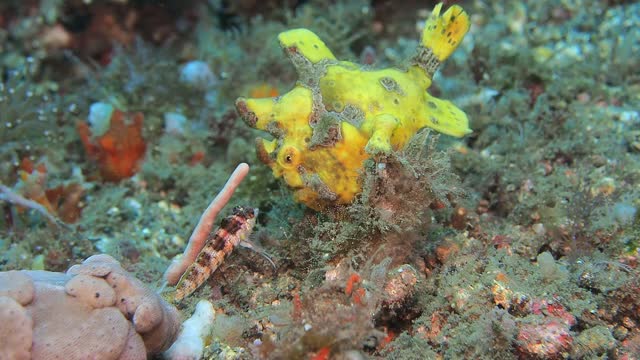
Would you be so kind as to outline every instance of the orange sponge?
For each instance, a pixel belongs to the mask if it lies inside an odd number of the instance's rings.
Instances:
[[[146,149],[146,143],[142,135],[143,115],[139,113],[125,113],[116,109],[112,114],[108,130],[99,136],[93,136],[89,125],[85,122],[78,122],[77,128],[87,154],[97,162],[102,176],[107,181],[118,181],[133,176],[139,169],[140,163],[144,157]]]

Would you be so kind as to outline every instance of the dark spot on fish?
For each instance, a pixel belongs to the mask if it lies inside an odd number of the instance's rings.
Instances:
[[[219,251],[223,249],[226,241],[226,239],[220,236],[217,232],[213,237],[211,241],[207,246],[211,249],[215,251]]]
[[[208,253],[201,253],[198,258],[197,261],[198,264],[203,267],[208,267],[210,264],[210,254]]]

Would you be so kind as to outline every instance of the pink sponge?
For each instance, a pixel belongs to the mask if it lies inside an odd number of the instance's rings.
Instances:
[[[4,325],[0,327],[0,350],[0,358],[13,359],[19,360],[26,359],[30,359],[32,340],[32,332],[33,322],[32,320],[20,303],[9,297],[5,296],[0,296],[0,322]],[[6,324],[11,324],[11,326],[6,326]]]
[[[89,258],[82,264],[72,267],[66,274],[41,271],[22,271],[0,272],[0,323],[9,325],[0,328],[0,358],[19,359],[146,359],[148,355],[160,352],[169,347],[174,340],[180,325],[178,311],[124,270],[116,260],[106,255],[98,255]]]
[[[100,359],[118,359],[129,350],[125,346],[129,338],[129,329],[131,325],[121,313],[114,307],[95,308],[84,302],[82,298],[77,298],[67,295],[62,287],[41,283],[36,283],[36,297],[28,309],[33,318],[35,326],[33,330],[34,337],[32,351],[34,359],[89,359],[96,354],[100,354]],[[133,350],[147,356],[140,338]]]
[[[180,321],[179,314],[175,308],[167,303],[155,293],[149,289],[140,281],[124,270],[116,260],[107,255],[95,255],[85,260],[82,264],[71,267],[67,273],[74,275],[86,275],[102,279],[114,290],[116,297],[116,305],[124,316],[131,321],[135,329],[143,338],[148,353],[156,353],[166,350],[174,340],[180,327]]]
[[[5,296],[13,299],[23,306],[31,302],[34,296],[34,287],[31,278],[25,273],[18,271],[9,271],[7,272],[0,272],[0,296]]]

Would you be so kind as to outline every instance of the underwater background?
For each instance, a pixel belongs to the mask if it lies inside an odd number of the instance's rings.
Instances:
[[[148,286],[159,291],[166,267],[183,250],[202,213],[238,164],[246,161],[252,168],[220,215],[226,217],[237,204],[260,209],[250,240],[255,250],[238,247],[199,289],[176,305],[186,319],[201,298],[211,302],[216,314],[204,341],[204,359],[640,359],[640,280],[638,266],[640,226],[640,3],[620,0],[524,1],[452,1],[468,13],[471,27],[457,49],[432,78],[429,94],[450,101],[467,114],[471,133],[459,139],[433,131],[419,131],[402,147],[364,161],[357,180],[361,189],[351,203],[312,208],[294,200],[292,189],[266,164],[253,139],[264,134],[245,123],[236,109],[236,98],[277,98],[292,89],[300,77],[277,42],[279,32],[303,27],[317,34],[338,59],[351,61],[368,69],[402,67],[414,53],[436,1],[291,1],[0,0],[0,270],[43,270],[61,272],[95,254],[108,254]]]

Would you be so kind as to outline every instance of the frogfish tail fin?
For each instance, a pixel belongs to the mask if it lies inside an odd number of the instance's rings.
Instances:
[[[439,3],[434,9],[431,15],[426,21],[421,40],[421,45],[415,60],[419,66],[423,67],[429,76],[433,75],[441,63],[448,58],[459,45],[470,28],[470,20],[468,15],[460,5],[452,5],[444,14],[440,14],[444,3]]]

